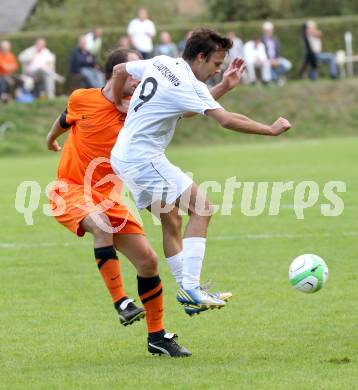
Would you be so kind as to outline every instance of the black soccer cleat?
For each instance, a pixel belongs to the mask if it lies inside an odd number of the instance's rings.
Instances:
[[[163,355],[171,357],[188,357],[192,355],[192,353],[184,347],[180,346],[175,340],[178,336],[172,333],[166,333],[157,341],[148,341],[148,351],[154,355]]]
[[[139,321],[143,318],[145,317],[145,312],[143,308],[139,307],[134,304],[132,299],[128,299],[122,303],[119,307],[115,307],[119,315],[120,323],[124,325],[125,326],[133,324],[135,321]]]

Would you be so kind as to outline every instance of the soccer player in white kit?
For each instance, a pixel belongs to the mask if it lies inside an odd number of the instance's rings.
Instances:
[[[139,209],[148,209],[164,221],[163,215],[171,213],[176,206],[188,212],[189,218],[182,242],[181,261],[173,262],[172,273],[181,276],[176,278],[180,285],[176,300],[188,307],[193,307],[199,310],[224,307],[225,303],[218,295],[210,294],[200,286],[200,276],[205,252],[207,229],[214,207],[199,190],[197,184],[166,158],[165,151],[174,134],[176,123],[186,113],[199,113],[211,117],[223,127],[236,131],[253,134],[276,136],[288,130],[292,126],[285,118],[279,118],[271,125],[262,124],[240,114],[228,112],[213,98],[204,82],[218,72],[232,43],[230,39],[223,37],[211,30],[198,30],[192,34],[186,44],[182,58],[175,59],[165,56],[159,56],[152,59],[117,65],[114,69],[113,78],[113,93],[116,104],[120,108],[122,104],[123,87],[129,75],[141,81],[131,100],[125,124],[119,135],[111,154],[111,163],[114,170],[130,190]]]

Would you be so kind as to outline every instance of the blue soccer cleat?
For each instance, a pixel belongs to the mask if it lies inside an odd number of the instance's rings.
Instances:
[[[209,294],[217,299],[227,302],[232,296],[232,293],[230,292],[210,292],[210,291],[212,288],[212,284],[209,280],[201,285],[202,288],[209,293]]]
[[[198,315],[202,312],[206,311],[209,309],[207,308],[201,308],[200,306],[191,304],[184,304],[184,309],[185,313],[189,315],[191,317],[197,314]]]
[[[208,309],[221,308],[225,306],[225,301],[221,300],[214,297],[206,291],[200,286],[193,289],[186,290],[183,288],[179,289],[176,297],[179,303],[184,304],[194,305],[199,307],[202,309]]]
[[[211,293],[208,293],[212,296],[216,298],[226,302],[232,297],[232,293],[230,292],[215,292]]]

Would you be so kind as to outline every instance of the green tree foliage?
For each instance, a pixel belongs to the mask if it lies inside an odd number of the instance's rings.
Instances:
[[[358,0],[266,0],[206,0],[212,20],[223,21],[249,20],[273,18],[290,18],[345,15],[355,14],[358,13]]]
[[[144,0],[140,2],[129,0],[84,0],[40,0],[35,10],[24,28],[26,30],[47,30],[90,29],[96,26],[126,27],[129,21],[135,16],[139,7],[143,6],[148,8],[151,17],[157,23],[168,24],[175,19],[176,11],[175,0],[166,0],[162,1],[152,0]]]

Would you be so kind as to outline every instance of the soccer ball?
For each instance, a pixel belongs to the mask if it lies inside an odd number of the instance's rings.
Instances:
[[[313,293],[319,291],[323,287],[327,280],[329,271],[327,266],[324,260],[318,256],[313,254],[305,254],[295,258],[292,262],[289,268],[289,279],[293,287],[298,290],[305,293]]]

